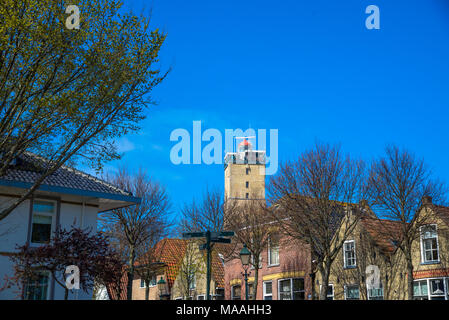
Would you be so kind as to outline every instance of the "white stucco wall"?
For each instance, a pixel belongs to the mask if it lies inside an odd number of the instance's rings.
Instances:
[[[30,201],[25,201],[7,217],[0,222],[0,253],[10,252],[14,252],[17,245],[23,245],[26,243],[29,224],[30,205]],[[97,221],[97,208],[90,206],[84,206],[84,210],[82,205],[61,202],[60,217],[60,226],[67,229],[74,225],[84,228],[89,227],[95,232]],[[13,276],[13,267],[12,263],[7,256],[0,255],[0,288],[4,280],[5,275]],[[0,299],[19,299],[20,297],[16,287],[0,291]],[[75,292],[69,294],[69,299],[92,299],[92,292],[86,293],[81,290],[75,290]],[[64,289],[55,282],[54,295],[54,299],[64,299]],[[0,203],[4,203],[12,199],[0,196]],[[48,294],[50,297],[50,288]]]

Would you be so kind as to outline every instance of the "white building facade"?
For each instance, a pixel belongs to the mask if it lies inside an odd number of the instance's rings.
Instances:
[[[4,219],[0,221],[0,289],[6,277],[13,277],[13,264],[9,257],[16,252],[16,248],[27,243],[31,246],[39,246],[49,241],[52,234],[58,226],[69,230],[72,226],[91,229],[91,232],[96,232],[97,224],[97,213],[139,203],[140,199],[134,197],[129,193],[92,176],[85,174],[80,171],[64,167],[44,181],[40,188],[28,199],[23,202],[11,213]],[[9,299],[54,300],[64,299],[64,289],[48,274],[43,273],[37,281],[33,281],[26,290],[21,290],[16,286],[0,290],[0,300]],[[23,167],[11,168],[5,176],[0,178],[0,208],[6,207],[28,188],[40,172],[27,171],[21,163]],[[85,292],[81,290],[72,290],[69,294],[69,300],[85,299],[92,299],[92,292]]]

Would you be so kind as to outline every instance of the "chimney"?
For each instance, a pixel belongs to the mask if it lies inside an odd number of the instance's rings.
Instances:
[[[424,196],[422,199],[422,204],[425,205],[431,205],[432,203],[432,197],[430,196]]]
[[[368,201],[366,199],[362,199],[359,201],[359,205],[364,208],[368,207]]]

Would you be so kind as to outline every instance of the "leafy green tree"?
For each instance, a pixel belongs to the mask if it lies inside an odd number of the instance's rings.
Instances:
[[[144,118],[147,107],[152,103],[150,91],[164,79],[167,73],[161,71],[158,65],[158,55],[166,35],[157,29],[150,29],[150,18],[120,12],[121,2],[113,0],[77,0],[80,21],[78,30],[66,27],[66,21],[71,15],[65,12],[69,2],[57,0],[1,0],[0,5],[0,177],[4,176],[11,164],[19,156],[32,153],[41,159],[40,176],[20,198],[0,209],[0,221],[4,218],[40,186],[45,179],[64,164],[85,164],[100,172],[104,162],[121,157],[114,143],[119,137],[139,129],[138,123]]]

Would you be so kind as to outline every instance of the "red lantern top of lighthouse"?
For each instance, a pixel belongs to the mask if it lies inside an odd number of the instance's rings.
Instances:
[[[252,145],[246,138],[242,140],[238,145],[238,151],[241,152],[245,151],[246,150],[250,150],[252,149]]]

